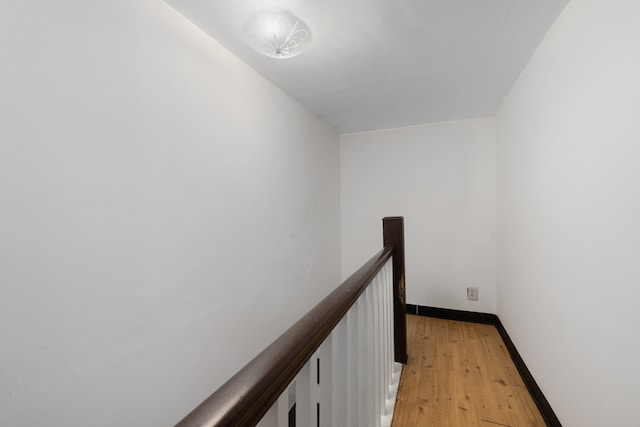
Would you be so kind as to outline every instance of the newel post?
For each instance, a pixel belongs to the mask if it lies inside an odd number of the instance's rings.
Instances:
[[[404,225],[404,217],[385,217],[383,220],[383,246],[393,245],[393,296],[394,318],[394,335],[395,339],[394,346],[395,362],[406,364],[407,358],[406,306],[405,279]]]

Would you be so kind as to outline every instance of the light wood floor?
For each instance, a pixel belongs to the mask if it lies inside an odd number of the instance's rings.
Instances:
[[[408,315],[407,324],[409,358],[401,377],[392,427],[426,426],[443,427],[489,427],[504,426],[515,427],[536,426],[545,427],[544,422],[521,379],[497,330],[494,326]]]

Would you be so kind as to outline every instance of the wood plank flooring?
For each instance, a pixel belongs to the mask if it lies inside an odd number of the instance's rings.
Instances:
[[[407,315],[408,362],[403,371],[400,382],[392,427],[457,427],[497,427],[502,426],[513,427],[546,426],[515,367],[495,326]]]

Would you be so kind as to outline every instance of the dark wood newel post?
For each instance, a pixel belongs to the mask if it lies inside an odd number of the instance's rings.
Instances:
[[[383,246],[393,245],[393,280],[394,334],[395,340],[394,345],[395,361],[406,365],[407,359],[406,306],[405,281],[405,263],[404,240],[404,217],[385,217],[383,220]]]

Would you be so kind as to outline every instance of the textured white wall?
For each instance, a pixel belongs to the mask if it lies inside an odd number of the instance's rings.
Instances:
[[[638,404],[640,385],[640,200],[640,1],[572,1],[559,17],[500,108],[497,118],[498,190],[498,314],[528,366],[564,425],[587,427],[616,426],[638,426]]]
[[[405,217],[406,268],[407,276],[407,301],[413,304],[495,313],[495,134],[493,118],[476,119],[345,135],[341,135],[343,276],[347,276],[377,251],[382,241],[381,217],[400,214]],[[480,287],[478,303],[466,300],[466,286]]]
[[[81,2],[0,1],[1,274],[0,303],[0,426],[169,426],[176,422],[335,286],[340,280],[339,144],[337,135],[300,105],[218,45],[162,1]]]

